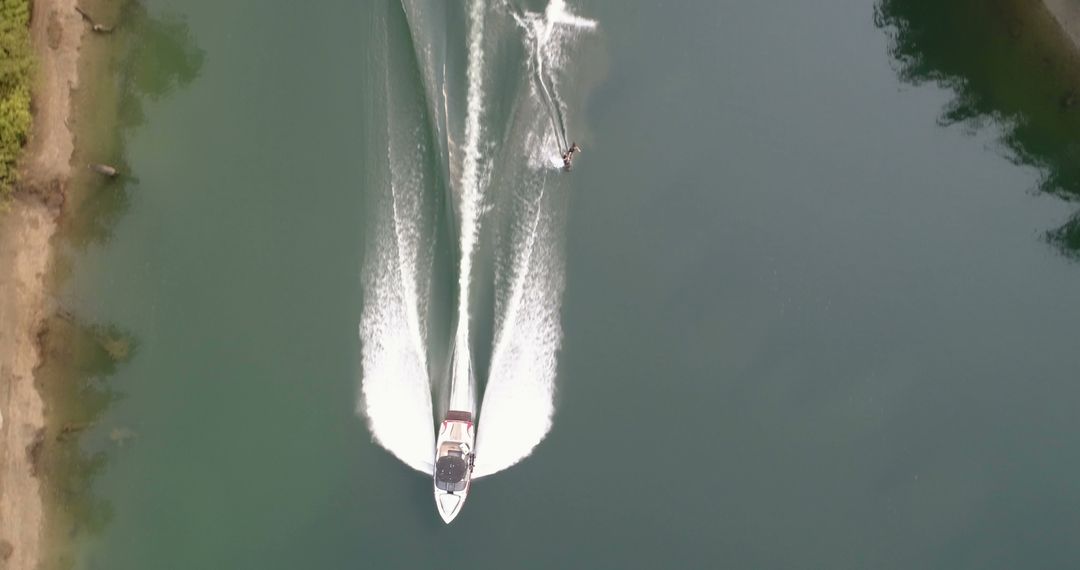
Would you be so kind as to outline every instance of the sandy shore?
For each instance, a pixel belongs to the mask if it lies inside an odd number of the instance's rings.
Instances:
[[[1071,40],[1074,45],[1080,48],[1080,0],[1043,0],[1046,7]]]
[[[21,166],[20,191],[9,212],[0,215],[0,416],[0,567],[15,570],[32,570],[38,567],[41,556],[43,509],[40,486],[34,467],[35,450],[40,444],[44,427],[44,405],[34,383],[34,372],[40,362],[35,335],[48,309],[44,278],[51,256],[50,239],[56,228],[55,220],[69,177],[74,138],[67,125],[70,112],[71,90],[77,83],[77,61],[85,25],[75,10],[76,0],[34,0],[31,36],[37,56],[37,75],[34,92],[34,125]]]
[[[0,363],[0,412],[3,416],[3,425],[0,429],[0,540],[7,542],[0,546],[0,558],[9,555],[5,568],[34,569],[38,555],[42,511],[38,481],[34,476],[31,449],[44,425],[43,406],[34,384],[33,372],[39,361],[33,332],[43,315],[43,290],[42,277],[47,265],[48,243],[54,224],[48,211],[38,204],[21,201],[0,218],[0,264],[5,268],[0,274]]]

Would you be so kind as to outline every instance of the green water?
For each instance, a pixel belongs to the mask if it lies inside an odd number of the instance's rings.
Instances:
[[[407,34],[399,5],[377,10],[365,2],[151,1],[129,18],[113,68],[120,119],[115,151],[130,176],[86,200],[66,226],[59,298],[78,319],[134,347],[123,363],[72,367],[93,390],[94,425],[78,438],[86,463],[73,488],[72,563],[75,568],[1062,568],[1078,560],[1080,350],[1077,343],[1076,182],[1077,108],[1061,104],[1074,81],[1068,62],[1039,66],[1051,48],[1031,37],[1043,27],[999,25],[1029,17],[1006,3],[886,1],[770,2],[573,2],[574,12],[600,21],[563,86],[584,151],[566,185],[565,288],[554,429],[530,458],[475,485],[461,516],[447,528],[435,514],[430,482],[377,447],[356,409],[366,205],[375,185],[372,140],[381,59],[371,56],[382,33]],[[491,93],[504,104],[520,87],[516,75],[495,73]],[[415,65],[414,53],[393,51],[392,66]],[[462,38],[462,22],[449,18],[446,38]],[[443,260],[435,274],[450,280],[454,263]]]

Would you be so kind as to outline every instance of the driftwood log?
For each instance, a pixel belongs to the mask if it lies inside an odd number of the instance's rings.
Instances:
[[[102,34],[108,34],[113,32],[114,26],[106,26],[98,23],[85,11],[80,7],[76,5],[75,9],[81,16],[91,27],[94,32]]]
[[[96,163],[88,165],[90,169],[104,176],[111,178],[118,176],[118,171],[115,167],[105,164]]]

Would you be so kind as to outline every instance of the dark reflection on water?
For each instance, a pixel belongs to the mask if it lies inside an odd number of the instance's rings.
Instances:
[[[955,95],[939,118],[942,125],[960,125],[973,131],[994,124],[1003,129],[1002,142],[1011,161],[1036,168],[1041,173],[1037,190],[1070,201],[1080,201],[1080,57],[1040,2],[1018,0],[882,0],[875,9],[875,24],[891,37],[890,53],[896,61],[900,79],[913,84],[933,82],[951,89]],[[1045,238],[1067,256],[1080,260],[1080,211],[1067,224],[1046,232]]]
[[[198,76],[205,59],[203,51],[195,46],[185,21],[171,17],[157,18],[150,16],[142,2],[128,0],[117,2],[100,1],[92,8],[96,20],[116,24],[116,32],[109,35],[86,35],[84,49],[88,52],[80,71],[83,83],[77,102],[76,124],[77,141],[73,163],[76,173],[65,211],[63,234],[70,244],[81,247],[93,243],[102,243],[109,238],[112,225],[130,208],[130,194],[139,190],[137,174],[126,161],[125,145],[128,134],[144,123],[143,102],[157,100],[189,84]],[[104,179],[84,167],[91,163],[107,163],[117,167],[121,175],[114,179]]]
[[[116,221],[122,217],[141,188],[138,176],[126,159],[127,138],[145,122],[143,106],[193,82],[206,59],[195,45],[184,20],[152,17],[137,0],[85,0],[79,3],[99,22],[116,27],[110,35],[87,34],[84,38],[80,87],[75,94],[73,174],[63,212],[49,278],[52,290],[61,292],[70,279],[79,250],[108,241]],[[115,326],[86,323],[78,316],[62,310],[44,322],[38,336],[43,361],[35,376],[48,407],[46,426],[34,451],[48,507],[44,568],[69,568],[74,565],[73,550],[82,538],[99,534],[112,521],[112,506],[94,493],[95,482],[105,471],[113,453],[137,439],[137,434],[124,425],[104,425],[107,410],[124,395],[111,384],[111,377],[136,354],[137,342],[131,333]],[[121,174],[112,180],[104,178],[86,168],[91,162],[115,165]]]
[[[81,440],[85,434],[96,434],[101,431],[100,421],[108,408],[123,396],[108,381],[119,367],[135,355],[137,342],[131,335],[113,326],[87,325],[68,314],[61,314],[45,320],[37,336],[43,359],[35,378],[48,403],[47,425],[35,446],[35,467],[44,479],[43,491],[51,507],[46,532],[46,568],[67,568],[72,564],[67,549],[73,541],[85,534],[97,534],[111,521],[112,509],[109,504],[93,493],[93,483],[104,470],[109,460],[107,450],[126,444],[136,434],[125,428],[113,425],[106,435],[109,446],[89,451]]]
[[[1047,239],[1061,249],[1063,253],[1070,255],[1074,258],[1080,259],[1080,212],[1076,212],[1067,223],[1054,230],[1047,232]]]

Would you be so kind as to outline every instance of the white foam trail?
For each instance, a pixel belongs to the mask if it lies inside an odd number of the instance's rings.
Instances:
[[[388,65],[385,80],[386,97],[388,188],[374,206],[377,210],[372,240],[363,271],[365,302],[359,328],[363,376],[358,411],[366,415],[374,439],[409,466],[431,474],[434,437],[431,394],[426,355],[426,315],[429,295],[433,240],[425,224],[431,207],[425,196],[425,158],[427,151],[424,136],[422,103],[409,101],[408,88],[395,89]]]
[[[558,137],[552,129],[548,129],[538,134],[533,132],[527,133],[524,147],[526,154],[526,163],[531,171],[550,170],[561,170],[565,167],[559,150],[563,145],[558,141]]]
[[[510,290],[496,336],[489,382],[486,387],[481,412],[477,446],[478,452],[475,477],[483,477],[510,467],[529,455],[550,430],[554,408],[556,353],[561,343],[561,328],[558,317],[563,281],[563,264],[560,247],[552,234],[556,222],[546,215],[543,203],[545,189],[541,187],[531,220],[525,219],[515,231],[518,244],[513,253],[508,281]]]
[[[561,237],[563,224],[560,207],[566,204],[547,195],[567,180],[550,170],[562,168],[561,152],[565,147],[565,111],[557,96],[556,73],[566,60],[563,50],[580,29],[595,29],[596,22],[570,14],[562,0],[552,0],[543,14],[527,12],[513,17],[525,34],[526,48],[531,51],[532,98],[518,115],[518,144],[509,155],[526,156],[525,169],[511,170],[507,183],[518,190],[510,204],[513,226],[503,239],[510,245],[508,254],[496,263],[497,321],[490,374],[480,410],[475,477],[482,477],[506,469],[530,455],[552,427],[558,351],[563,337],[559,316],[564,280],[564,262]]]
[[[589,29],[594,29],[597,25],[596,21],[574,15],[567,10],[565,0],[551,0],[548,5],[545,11],[545,20],[552,26],[556,24],[568,25],[574,27]]]
[[[426,306],[425,292],[419,285],[412,268],[417,267],[420,234],[406,221],[414,218],[401,212],[415,210],[408,200],[402,200],[400,184],[394,181],[388,223],[379,228],[373,255],[368,259],[364,277],[365,303],[359,329],[362,346],[363,377],[360,410],[367,416],[374,439],[409,466],[430,474],[434,440],[431,393],[427,369],[425,342],[418,317],[422,305]]]
[[[557,99],[545,81],[545,51],[541,45],[551,35],[545,20],[534,13],[528,13],[523,16],[512,13],[515,21],[525,34],[526,48],[531,51],[530,58],[531,71],[534,82],[530,87],[536,91],[535,96],[547,104],[552,126],[552,133],[556,139],[555,146],[560,152],[569,147],[562,124],[562,113]],[[558,156],[560,165],[562,158]]]
[[[567,39],[582,29],[593,30],[597,25],[596,21],[577,16],[569,12],[563,0],[552,0],[543,13],[526,12],[520,15],[511,8],[510,13],[518,27],[522,29],[527,50],[531,53],[529,63],[533,80],[531,88],[537,91],[534,95],[548,107],[554,133],[555,145],[554,159],[541,161],[562,168],[561,153],[571,146],[566,134],[565,106],[558,95],[555,74],[547,72],[549,68],[555,70],[565,62],[563,51]],[[534,159],[530,151],[530,162],[535,165],[541,164]]]
[[[474,411],[472,362],[470,343],[470,298],[473,257],[478,235],[482,193],[481,159],[482,119],[484,112],[483,81],[483,68],[484,62],[483,43],[485,8],[484,0],[474,0],[470,6],[467,75],[468,80],[464,154],[461,184],[460,215],[460,252],[458,321],[452,365],[451,408]]]

